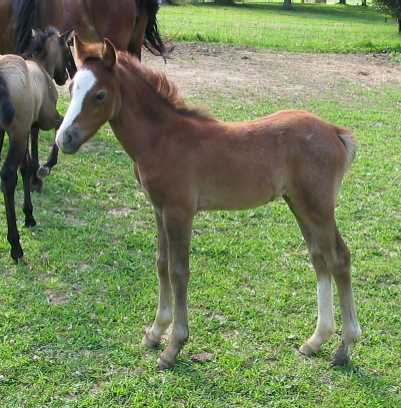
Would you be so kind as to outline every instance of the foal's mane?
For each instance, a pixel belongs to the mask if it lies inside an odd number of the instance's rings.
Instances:
[[[164,73],[146,67],[137,60],[137,58],[126,52],[118,51],[117,56],[117,63],[129,72],[145,81],[156,94],[175,112],[184,116],[207,120],[215,120],[207,114],[197,109],[192,108],[188,106],[180,95],[176,85],[171,81],[170,81]]]

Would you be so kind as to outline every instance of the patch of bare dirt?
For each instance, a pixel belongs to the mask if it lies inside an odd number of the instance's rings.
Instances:
[[[270,97],[286,100],[304,100],[316,98],[323,99],[334,98],[339,101],[345,101],[354,96],[353,85],[365,89],[371,89],[386,85],[401,85],[401,66],[390,61],[389,57],[382,55],[369,55],[309,54],[289,53],[224,45],[178,43],[166,65],[161,58],[147,54],[143,57],[145,65],[164,71],[176,84],[184,96],[196,97],[205,94],[218,94],[223,97],[238,96],[255,99]]]

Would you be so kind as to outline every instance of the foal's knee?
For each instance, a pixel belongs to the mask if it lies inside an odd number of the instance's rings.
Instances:
[[[156,262],[159,273],[164,273],[168,271],[168,260],[166,256],[162,255],[158,255],[157,260]]]
[[[335,250],[330,253],[326,260],[329,268],[333,275],[336,280],[340,280],[344,279],[348,281],[350,278],[351,256],[349,249],[343,241],[340,236],[337,236],[336,245]]]

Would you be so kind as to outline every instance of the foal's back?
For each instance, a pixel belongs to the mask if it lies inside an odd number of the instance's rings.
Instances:
[[[0,74],[6,83],[10,97],[10,101],[14,107],[16,113],[15,117],[8,130],[17,135],[31,129],[32,123],[38,123],[42,129],[49,129],[55,126],[59,117],[56,108],[58,94],[55,85],[49,76],[40,65],[32,61],[26,61],[22,58],[16,55],[6,55],[0,57]]]
[[[196,172],[198,176],[198,209],[238,209],[258,206],[281,196],[290,194],[302,185],[305,191],[313,187],[315,194],[323,193],[330,201],[334,202],[336,191],[346,168],[347,158],[347,151],[341,139],[341,134],[348,134],[346,130],[328,123],[305,111],[291,110],[279,112],[264,118],[249,122],[232,123],[210,122],[198,136],[193,136],[198,140],[195,148],[197,152],[191,162],[196,164]],[[314,187],[321,185],[321,191]],[[331,181],[329,186],[327,180]]]

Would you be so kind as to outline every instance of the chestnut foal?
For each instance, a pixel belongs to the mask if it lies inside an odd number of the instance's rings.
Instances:
[[[150,347],[158,346],[162,336],[171,324],[172,328],[167,347],[158,360],[160,369],[171,368],[188,337],[187,308],[187,289],[189,277],[189,254],[193,217],[199,211],[245,209],[262,205],[278,197],[284,198],[295,216],[308,246],[318,282],[318,318],[316,330],[300,349],[301,353],[309,356],[319,351],[322,345],[335,331],[331,282],[333,277],[337,285],[344,325],[341,344],[335,355],[334,364],[344,364],[349,361],[350,349],[361,333],[357,318],[351,285],[350,254],[336,226],[335,213],[336,196],[345,172],[352,162],[356,149],[355,141],[347,130],[325,122],[309,113],[301,111],[282,111],[257,121],[238,123],[223,123],[187,108],[173,84],[162,74],[151,71],[126,53],[118,52],[108,40],[96,46],[84,44],[76,37],[76,50],[82,66],[73,80],[71,104],[56,137],[56,142],[62,151],[71,154],[96,133],[100,126],[109,121],[116,136],[136,164],[136,175],[154,207],[158,232],[158,274],[160,287],[159,302],[154,323],[144,336],[143,345]]]

